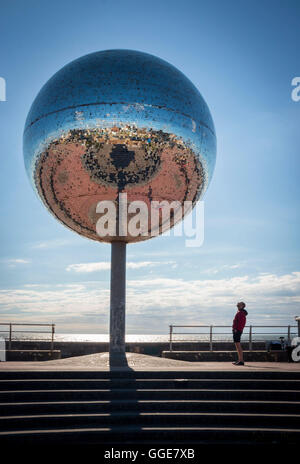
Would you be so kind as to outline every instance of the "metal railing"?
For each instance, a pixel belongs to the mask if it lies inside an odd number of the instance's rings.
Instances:
[[[51,351],[53,351],[54,347],[55,325],[56,324],[43,324],[31,323],[33,324],[27,323],[1,323],[0,321],[0,326],[7,326],[9,327],[8,334],[9,332],[8,341],[8,349],[11,350],[13,337],[13,333],[47,333],[51,334],[51,342],[50,340],[51,346]],[[47,331],[35,330],[13,330],[14,325],[15,326],[34,326],[51,327],[51,330]],[[1,330],[0,333],[7,333],[7,331],[5,331]]]
[[[175,340],[173,335],[209,335],[209,341],[208,339],[209,347],[210,351],[213,351],[213,343],[218,340],[214,340],[214,335],[230,335],[233,326],[213,325],[169,325],[169,335],[170,351],[174,350],[173,349],[173,343],[178,342],[187,343],[191,342],[195,343],[204,341],[200,340],[190,340],[186,339],[180,340]],[[249,335],[248,339],[249,347],[249,351],[253,351],[253,335],[283,335],[287,337],[288,343],[292,342],[291,341],[291,336],[299,334],[297,332],[293,332],[290,330],[299,327],[295,325],[289,325],[285,326],[277,325],[264,326],[256,325],[245,326],[245,330],[249,329],[249,331],[244,333],[244,335]],[[210,329],[206,332],[174,332],[174,328],[193,328]],[[269,329],[274,328],[286,329],[284,331],[276,332],[258,332],[255,334],[255,329],[259,329],[265,328]],[[230,331],[224,332],[214,332],[214,329],[226,329],[225,328],[230,329]],[[229,341],[227,340],[219,340],[217,341]]]

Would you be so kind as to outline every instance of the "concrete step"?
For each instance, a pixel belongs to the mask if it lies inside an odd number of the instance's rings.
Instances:
[[[236,361],[237,357],[236,351],[198,351],[195,350],[191,351],[162,351],[162,357],[170,359],[192,362],[221,362]],[[245,362],[288,362],[288,355],[287,351],[283,350],[274,351],[260,350],[252,351],[244,351],[244,354],[243,354]]]
[[[40,430],[56,428],[57,429],[73,428],[126,426],[128,424],[143,427],[185,427],[189,426],[210,427],[258,427],[300,429],[300,415],[290,414],[260,414],[224,413],[221,415],[218,413],[174,413],[152,412],[148,413],[140,412],[117,412],[115,413],[70,414],[37,415],[21,416],[5,416],[0,418],[0,430],[5,431],[16,430]]]
[[[24,391],[31,390],[71,390],[116,389],[122,389],[126,388],[135,389],[185,389],[223,389],[227,388],[240,390],[247,389],[288,390],[300,390],[300,379],[293,380],[269,379],[251,379],[247,378],[239,379],[187,379],[183,378],[173,379],[158,379],[154,378],[142,379],[125,378],[117,379],[44,379],[43,378],[35,379],[0,380],[0,391],[20,390]]]
[[[41,430],[15,431],[0,432],[0,437],[1,445],[16,444],[59,444],[112,444],[116,445],[133,444],[165,444],[176,443],[176,446],[180,444],[205,444],[210,443],[223,444],[260,444],[298,444],[300,437],[300,430],[296,430],[289,428],[284,428],[280,429],[272,428],[249,427],[245,428],[239,427],[210,427],[206,426],[202,427],[148,427],[142,428],[138,426],[133,426],[127,425],[122,427],[101,427],[70,429],[59,430],[55,429]]]
[[[57,389],[2,391],[0,393],[0,403],[33,401],[58,401],[95,400],[134,399],[137,401],[144,399],[166,400],[175,399],[180,400],[184,399],[189,400],[193,399],[220,400],[261,400],[284,401],[300,401],[300,391],[292,390],[250,389],[248,388],[241,389],[234,389],[230,388],[224,389],[220,388],[216,389],[190,389],[186,388],[182,389],[131,389],[81,389]]]
[[[209,412],[221,414],[225,413],[266,414],[300,414],[300,402],[292,401],[256,401],[242,400],[238,401],[226,400],[153,400],[146,400],[122,399],[124,400],[74,401],[31,402],[15,403],[0,403],[0,408],[2,416],[46,414],[63,414],[94,413],[111,413],[128,411],[129,412],[183,412],[187,413],[200,412]]]
[[[238,369],[232,366],[230,370],[191,370],[170,370],[158,371],[160,370],[135,371],[126,368],[118,370],[104,371],[99,370],[93,371],[88,370],[84,371],[69,370],[65,371],[61,370],[14,370],[0,370],[0,379],[9,380],[54,379],[63,379],[67,380],[72,379],[100,379],[121,379],[125,378],[136,379],[180,379],[184,378],[189,379],[245,379],[290,380],[300,380],[300,365],[298,370],[293,369],[289,370],[284,370],[276,369],[268,371],[248,370]]]
[[[176,370],[134,371],[129,369],[106,371],[62,370],[61,367],[57,370],[3,370],[0,371],[0,379],[6,380],[13,379],[60,379],[120,379],[124,378],[145,379],[159,378],[168,379],[224,379],[266,379],[293,380],[300,379],[300,365],[298,370],[282,370],[276,369],[267,371],[247,370],[236,369],[233,365],[231,370],[219,370],[215,371],[211,370]]]

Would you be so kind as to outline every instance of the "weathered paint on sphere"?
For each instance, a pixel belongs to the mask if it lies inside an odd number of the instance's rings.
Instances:
[[[150,201],[191,201],[193,205],[203,196],[213,173],[216,155],[216,140],[212,118],[204,99],[194,85],[177,69],[165,61],[149,54],[136,51],[122,49],[101,51],[84,56],[68,64],[59,71],[44,85],[32,105],[27,118],[24,131],[24,155],[26,170],[33,186],[47,208],[60,222],[80,234],[98,241],[112,241],[112,237],[100,237],[96,231],[96,223],[100,216],[95,210],[100,200],[112,200],[117,203],[119,193],[127,193],[128,202],[141,199],[150,207]],[[131,242],[151,238],[151,235],[135,237],[127,235],[113,239]]]

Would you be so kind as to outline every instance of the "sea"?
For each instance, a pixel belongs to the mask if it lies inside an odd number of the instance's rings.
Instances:
[[[96,342],[109,343],[109,334],[84,334],[62,333],[55,333],[54,340],[58,342]],[[130,343],[168,343],[170,340],[169,334],[126,334],[125,342]],[[29,341],[47,341],[51,339],[51,333],[29,332],[17,332],[13,331],[12,340]],[[174,334],[172,338],[174,342],[209,342],[209,334]],[[253,341],[264,341],[275,340],[279,341],[281,336],[287,338],[287,333],[283,331],[281,332],[270,332],[266,334],[261,333],[255,334],[252,337]],[[221,334],[215,333],[213,336],[213,342],[222,341],[232,341],[232,333]],[[0,331],[0,338],[4,338],[8,340],[10,334],[6,331]],[[242,340],[246,342],[249,337],[248,332],[243,334]],[[291,338],[297,336],[297,332],[291,331]]]

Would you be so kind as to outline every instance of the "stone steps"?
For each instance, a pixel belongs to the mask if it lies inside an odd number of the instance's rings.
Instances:
[[[112,370],[99,370],[83,369],[77,370],[73,369],[67,370],[63,370],[63,366],[50,370],[39,369],[29,370],[24,370],[20,369],[16,370],[0,370],[0,379],[5,380],[26,380],[37,379],[35,380],[54,379],[61,379],[65,380],[70,379],[125,379],[183,379],[253,379],[282,380],[287,379],[294,380],[300,380],[300,365],[298,370],[284,370],[276,369],[269,371],[256,369],[255,367],[250,370],[243,368],[236,368],[232,365],[232,370],[209,370],[201,369],[194,370],[182,369],[178,370],[169,368],[164,370],[132,370],[128,368]]]
[[[38,414],[46,414],[111,413],[128,411],[133,412],[171,412],[186,413],[203,412],[222,413],[269,414],[300,414],[300,401],[257,401],[242,400],[238,401],[228,400],[142,400],[127,399],[125,400],[74,401],[30,402],[6,403],[1,403],[1,412],[3,416],[14,416]]]
[[[299,442],[300,436],[300,431],[289,428],[279,429],[255,427],[251,428],[231,427],[176,427],[170,426],[166,428],[160,427],[151,427],[143,428],[127,425],[123,427],[88,428],[68,429],[32,430],[13,432],[0,432],[0,443],[4,445],[31,443],[35,445],[66,444],[106,444],[122,445],[135,444],[171,444],[176,447],[180,444],[190,445],[195,444],[247,444],[251,445],[264,444],[284,444],[295,445]]]
[[[300,401],[300,392],[293,390],[274,390],[265,388],[263,389],[208,389],[188,389],[184,388],[180,389],[141,389],[131,388],[125,389],[119,388],[117,389],[94,389],[90,390],[84,389],[80,390],[76,389],[63,390],[59,389],[5,391],[0,391],[0,402],[47,401],[57,401],[94,400],[105,399],[109,400],[126,398],[127,399],[145,400],[146,399],[161,400],[174,399],[172,400],[189,399],[226,400],[230,399],[241,400],[246,398],[249,400],[263,400],[265,399],[277,401]]]
[[[231,371],[138,371],[117,369],[109,371],[0,371],[0,443],[39,444],[83,444],[87,443],[100,444],[138,444],[183,443],[187,444],[216,443],[262,443],[294,444],[300,440],[300,372],[284,371],[259,372],[247,370]]]
[[[2,391],[12,391],[53,390],[57,389],[64,390],[74,390],[115,389],[115,390],[128,388],[137,390],[144,389],[153,389],[157,390],[164,389],[223,389],[227,388],[240,390],[249,388],[254,389],[291,390],[300,390],[300,379],[295,380],[287,379],[282,380],[278,379],[269,380],[265,379],[186,379],[183,374],[182,378],[174,379],[133,379],[131,378],[109,379],[36,379],[0,380],[0,395]]]
[[[248,427],[257,427],[266,428],[281,429],[285,428],[288,423],[288,428],[298,430],[300,421],[300,415],[292,414],[268,414],[222,413],[222,415],[218,412],[211,413],[197,412],[171,412],[167,413],[163,412],[124,412],[116,411],[107,413],[69,414],[53,414],[17,416],[5,416],[0,418],[0,431],[34,430],[76,428],[109,427],[125,426],[128,424],[143,427],[173,427],[239,427],[243,428]]]

